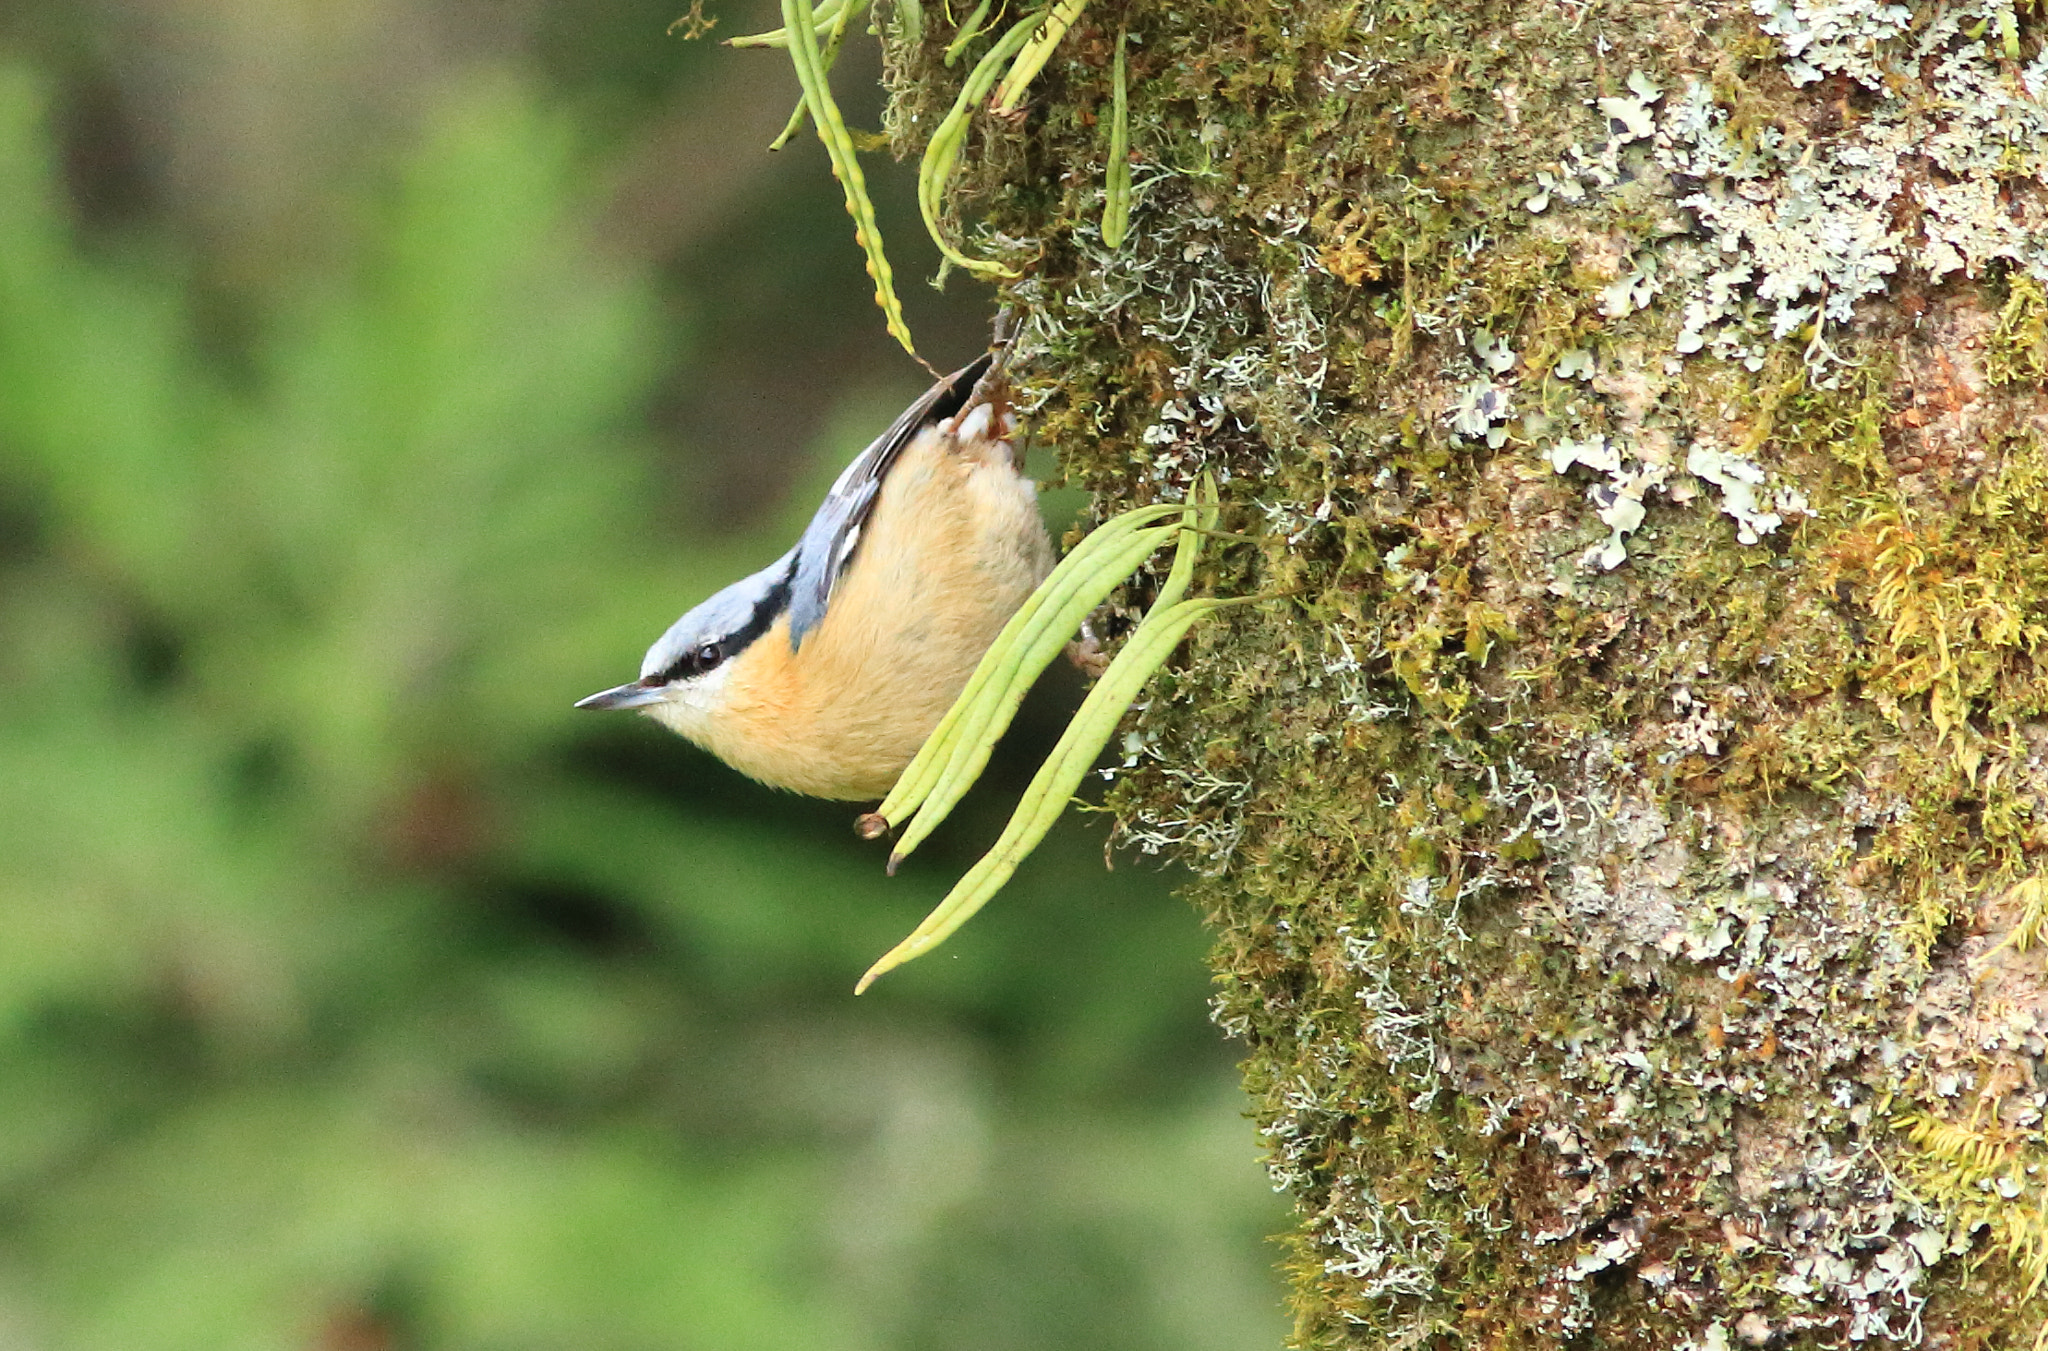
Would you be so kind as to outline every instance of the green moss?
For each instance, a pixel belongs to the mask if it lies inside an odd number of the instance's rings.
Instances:
[[[1956,283],[1913,323],[1874,300],[1867,323],[1783,333],[1751,291],[1728,303],[1721,345],[1678,357],[1686,308],[1722,257],[1696,236],[1649,138],[1610,135],[1588,98],[1676,101],[1698,79],[1740,154],[1773,173],[1789,137],[1829,137],[1819,90],[1793,86],[1744,5],[1716,14],[1710,37],[1673,9],[1580,13],[1542,4],[1094,6],[1043,75],[1043,99],[1023,126],[991,126],[963,185],[988,229],[1039,260],[1007,296],[1029,315],[1021,395],[1073,478],[1112,507],[1175,492],[1208,467],[1261,547],[1226,551],[1210,586],[1288,595],[1202,632],[1132,729],[1143,750],[1110,795],[1126,843],[1177,853],[1203,874],[1190,893],[1216,929],[1217,1021],[1247,1045],[1246,1076],[1272,1170],[1300,1208],[1288,1249],[1300,1345],[1665,1346],[1761,1326],[1781,1344],[1902,1343],[1935,1324],[2005,1345],[2042,1316],[2013,1293],[2033,1259],[2018,1221],[1976,1266],[1953,1241],[1990,1212],[1961,1205],[1931,1125],[1916,1138],[1888,1124],[1902,1112],[1949,1124],[1947,1084],[1997,1085],[1966,974],[1973,899],[2012,882],[2045,840],[2030,729],[2048,710],[2037,662],[2048,598],[2043,447],[2018,406],[2039,303],[2014,274],[1997,304]],[[1136,203],[1123,249],[1099,246],[1107,56],[1117,25],[1129,25]],[[1632,473],[1646,513],[1613,571],[1586,561],[1613,533],[1596,513]],[[890,75],[903,109],[945,86],[930,35]],[[1614,447],[1621,470],[1556,472],[1549,451],[1564,436]],[[1760,476],[1753,500],[1686,468],[1697,447]],[[1947,1022],[1899,1028],[1939,993]],[[1571,186],[1532,211],[1539,171]],[[1992,311],[1978,348],[1947,338]],[[2012,1125],[2017,1148],[2039,1149],[2038,1125]]]
[[[2038,382],[2048,377],[2048,296],[2040,279],[2022,271],[2013,271],[2007,278],[2007,297],[1986,354],[1986,374],[1994,386],[2023,381]]]

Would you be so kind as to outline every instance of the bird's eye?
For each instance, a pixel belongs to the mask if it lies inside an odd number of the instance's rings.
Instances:
[[[698,672],[710,671],[723,661],[725,654],[723,644],[713,642],[700,645],[693,654],[693,665]]]

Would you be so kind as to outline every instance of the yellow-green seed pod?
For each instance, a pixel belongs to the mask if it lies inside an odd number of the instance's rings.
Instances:
[[[1126,54],[1126,30],[1119,28],[1112,72],[1112,109],[1109,150],[1105,178],[1105,202],[1101,228],[1104,245],[1111,250],[1119,249],[1127,236],[1133,187],[1129,159],[1129,121]]]

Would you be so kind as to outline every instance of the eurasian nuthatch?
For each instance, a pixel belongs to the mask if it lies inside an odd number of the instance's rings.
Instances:
[[[646,653],[639,680],[587,697],[577,708],[640,709],[758,781],[822,798],[869,799],[884,796],[949,707],[998,632],[1052,567],[1051,544],[1013,445],[1014,418],[981,388],[996,358],[985,356],[936,384],[845,469],[794,548],[773,564],[714,595],[676,621]]]

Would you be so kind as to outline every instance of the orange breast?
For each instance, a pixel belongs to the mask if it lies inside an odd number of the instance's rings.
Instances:
[[[952,702],[1000,629],[1051,568],[1051,548],[1037,509],[1035,488],[1012,469],[1006,447],[989,441],[960,443],[931,428],[904,447],[822,620],[792,656],[784,620],[737,659],[731,700],[698,739],[728,763],[763,782],[822,798],[867,799],[883,796]]]

